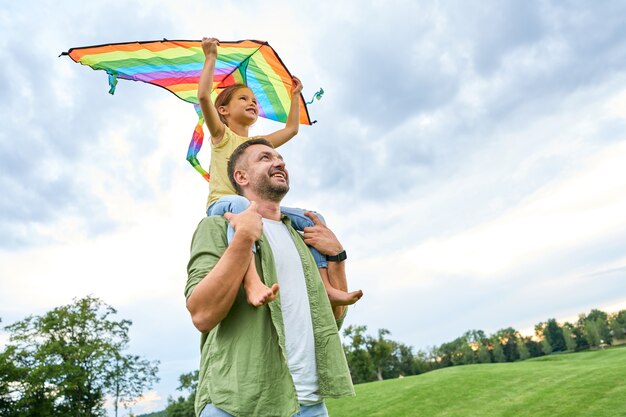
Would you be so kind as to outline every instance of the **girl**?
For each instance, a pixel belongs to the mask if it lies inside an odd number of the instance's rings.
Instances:
[[[210,96],[213,83],[218,40],[204,37],[201,42],[206,59],[198,85],[198,98],[211,138],[210,188],[207,215],[222,215],[226,212],[238,213],[246,209],[249,203],[244,197],[237,195],[227,176],[227,163],[233,150],[242,143],[252,138],[248,137],[249,128],[258,119],[258,108],[256,98],[250,89],[243,85],[229,86],[220,93],[213,104]],[[291,106],[285,127],[264,137],[276,147],[287,142],[297,134],[299,126],[299,95],[303,88],[299,78],[293,77],[293,82]],[[257,307],[274,300],[279,289],[276,283],[270,289],[263,284],[256,269],[253,257],[243,281],[248,303]],[[362,295],[361,290],[349,293],[333,288],[328,279],[326,257],[311,247],[312,252],[315,259],[332,305],[347,305],[355,303]],[[281,211],[290,218],[294,227],[298,230],[313,226],[313,221],[304,214],[304,210],[281,207]],[[228,242],[232,240],[235,231],[229,225],[228,232]]]

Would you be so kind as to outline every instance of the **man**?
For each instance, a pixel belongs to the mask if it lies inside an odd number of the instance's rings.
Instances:
[[[323,398],[355,395],[338,332],[345,313],[345,306],[332,308],[312,256],[305,243],[336,260],[329,263],[328,272],[332,284],[340,290],[347,291],[343,248],[333,233],[312,214],[316,226],[305,229],[303,239],[289,224],[289,219],[280,214],[280,202],[289,189],[289,176],[282,158],[265,139],[253,139],[241,145],[233,152],[229,165],[229,176],[236,190],[251,201],[250,208],[238,215],[228,213],[224,217],[210,216],[201,221],[193,237],[185,292],[193,323],[201,332],[201,360],[195,412],[203,417],[218,416],[296,416],[308,417],[327,416]],[[247,303],[241,284],[251,256],[255,256],[256,267],[268,288],[278,283],[280,291],[276,300],[257,309]],[[227,221],[234,226],[235,235],[229,246],[226,237]],[[252,244],[256,244],[256,255],[251,250]]]

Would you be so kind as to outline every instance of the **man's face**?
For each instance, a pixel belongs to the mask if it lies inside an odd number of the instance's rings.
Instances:
[[[289,190],[289,177],[282,156],[272,148],[267,146],[258,144],[250,146],[246,151],[247,157],[247,166],[246,170],[248,174],[249,186],[261,197],[268,200],[276,202],[280,202],[284,196]]]

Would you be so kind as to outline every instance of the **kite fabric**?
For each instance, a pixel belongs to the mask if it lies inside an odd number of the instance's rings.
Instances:
[[[178,40],[167,40],[161,41],[147,41],[72,48],[60,55],[67,55],[76,62],[107,73],[110,87],[109,93],[114,94],[118,79],[139,81],[163,87],[181,99],[193,104],[199,118],[188,150],[187,159],[198,172],[208,181],[209,173],[204,170],[197,159],[197,155],[203,143],[204,135],[202,126],[204,121],[197,97],[198,82],[204,65],[205,58],[200,41]],[[254,40],[243,40],[234,42],[222,41],[217,47],[218,53],[215,68],[212,95],[213,101],[221,89],[237,83],[244,84],[250,88],[257,98],[260,116],[271,120],[286,123],[291,101],[292,76],[272,47],[267,42]],[[312,125],[305,101],[300,93],[300,124]]]

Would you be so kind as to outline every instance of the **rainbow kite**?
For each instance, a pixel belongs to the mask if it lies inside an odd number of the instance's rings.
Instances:
[[[202,145],[204,136],[202,125],[204,121],[198,102],[197,93],[198,83],[205,59],[200,41],[176,40],[166,40],[162,41],[150,41],[112,44],[74,48],[60,55],[67,55],[76,62],[107,73],[109,78],[110,94],[114,93],[118,79],[124,79],[143,82],[163,87],[183,100],[194,104],[199,120],[195,128],[186,158],[198,172],[208,181],[210,176],[202,167],[196,157]],[[254,40],[244,40],[231,42],[220,42],[215,68],[212,96],[213,101],[220,90],[238,82],[247,85],[257,97],[260,117],[286,123],[291,101],[290,91],[292,82],[290,73],[272,47],[266,42]],[[304,99],[300,94],[300,124],[312,125]]]

